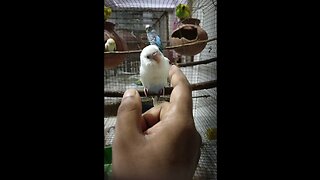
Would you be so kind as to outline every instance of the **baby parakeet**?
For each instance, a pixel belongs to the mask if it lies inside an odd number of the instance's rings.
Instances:
[[[158,46],[158,47],[162,54],[163,52],[163,48],[162,43],[160,37],[157,33],[153,28],[151,25],[146,25],[145,27],[147,35],[148,41],[151,44],[149,45],[154,45]]]
[[[158,95],[154,97],[152,97],[153,101],[153,105],[156,106],[158,103],[159,98],[161,94],[164,94],[164,87],[168,85],[168,78],[170,65],[169,63],[169,59],[164,56],[156,45],[147,45],[142,51],[140,55],[140,79],[144,88],[144,92],[147,97],[149,92],[150,93],[154,93]]]
[[[186,4],[179,4],[176,8],[176,15],[180,20],[181,21],[183,20],[191,17],[191,12],[189,6]]]
[[[113,40],[115,39],[109,38],[105,44],[105,51],[110,52],[117,50],[116,49],[116,42]]]
[[[107,21],[105,20],[109,19],[110,16],[112,12],[112,9],[109,7],[104,6],[104,20]]]

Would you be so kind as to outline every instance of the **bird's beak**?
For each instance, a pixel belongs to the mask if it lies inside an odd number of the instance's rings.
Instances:
[[[158,64],[160,62],[161,58],[159,52],[154,52],[152,55],[152,59],[154,59]]]

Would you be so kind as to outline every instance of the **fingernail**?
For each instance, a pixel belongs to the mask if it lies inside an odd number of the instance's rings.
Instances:
[[[124,93],[123,97],[126,97],[135,96],[136,92],[136,90],[134,89],[129,89]]]

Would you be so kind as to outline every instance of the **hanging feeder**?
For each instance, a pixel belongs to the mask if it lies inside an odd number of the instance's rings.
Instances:
[[[110,22],[105,22],[104,25],[104,41],[106,44],[107,39],[110,38],[114,39],[116,43],[116,51],[124,51],[128,50],[127,44],[125,42],[114,30],[114,28],[115,24]],[[123,62],[126,56],[127,55],[121,54],[106,54],[105,52],[104,57],[104,66],[109,69],[114,68]]]
[[[178,25],[178,28],[174,30],[170,38],[170,42],[172,46],[181,45],[189,43],[191,43],[204,40],[208,40],[208,37],[206,31],[204,31],[199,25],[201,20],[193,18],[189,18],[184,20]],[[175,48],[174,50],[178,53],[182,55],[191,56],[193,56],[199,53],[204,49],[207,44],[207,42],[203,42],[205,43],[201,43],[193,45],[183,47]]]

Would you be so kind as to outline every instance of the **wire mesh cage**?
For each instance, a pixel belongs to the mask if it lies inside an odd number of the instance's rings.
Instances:
[[[114,137],[114,126],[116,122],[117,109],[121,101],[121,96],[112,96],[113,92],[123,92],[130,88],[133,88],[142,91],[143,87],[139,80],[140,76],[139,68],[140,66],[140,51],[149,44],[146,33],[145,26],[151,24],[161,38],[163,47],[167,47],[171,46],[170,39],[171,34],[179,25],[179,20],[175,14],[175,8],[180,3],[187,4],[191,7],[192,17],[200,20],[199,26],[206,32],[209,39],[201,52],[192,56],[180,54],[173,49],[165,49],[163,53],[171,62],[177,63],[180,68],[186,76],[191,85],[197,85],[202,84],[201,88],[196,88],[192,90],[193,108],[193,112],[196,128],[202,137],[203,143],[201,149],[201,154],[197,169],[194,175],[194,179],[216,179],[217,169],[216,132],[217,128],[216,109],[216,97],[217,93],[216,88],[216,81],[217,37],[217,15],[216,0],[169,0],[165,1],[159,0],[106,0],[105,5],[112,8],[112,13],[108,20],[115,24],[115,31],[126,41],[129,51],[134,52],[126,54],[125,60],[114,68],[105,68],[105,116],[104,120],[105,124],[105,145],[111,145]],[[149,102],[150,98],[142,97],[142,101]],[[143,106],[143,111],[148,108]]]

